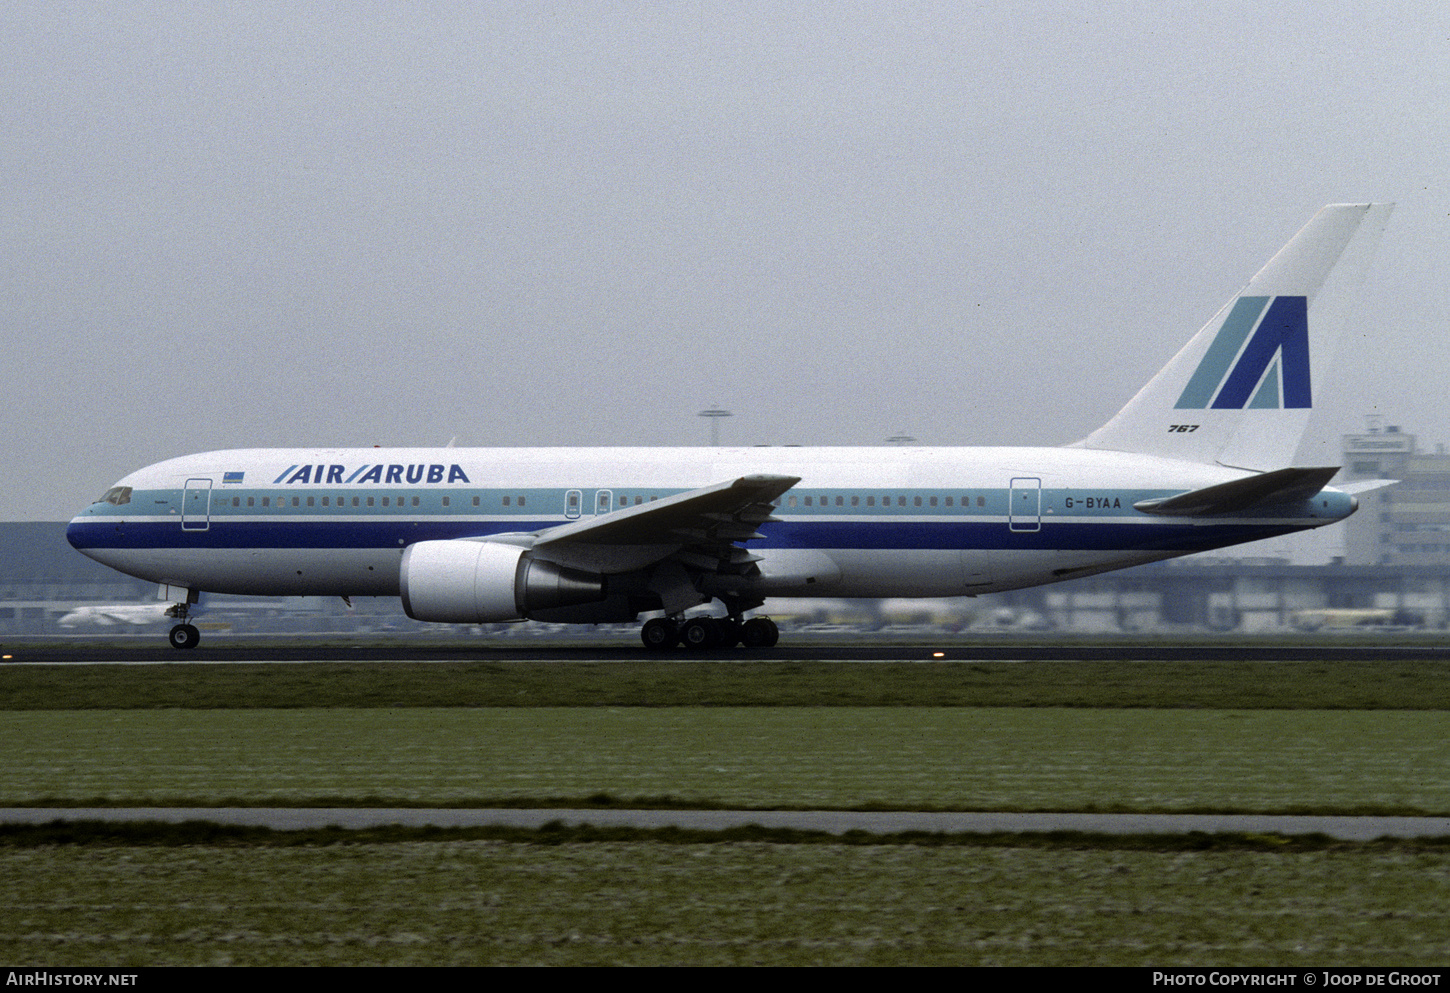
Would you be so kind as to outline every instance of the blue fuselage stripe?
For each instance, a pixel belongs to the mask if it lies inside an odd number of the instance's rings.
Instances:
[[[759,526],[762,537],[749,543],[751,549],[786,549],[1091,550],[1133,549],[1179,551],[1207,548],[1286,533],[1318,522],[1294,525],[1283,522],[1229,522],[1207,525],[1177,523],[1067,522],[1044,521],[1038,531],[1012,530],[1007,521],[912,522],[808,521],[785,520]],[[529,520],[484,522],[430,518],[338,522],[317,520],[229,521],[213,519],[206,530],[184,530],[177,521],[152,522],[80,521],[71,524],[66,534],[77,549],[340,549],[397,548],[420,541],[483,537],[501,533],[533,532],[557,525],[558,521]]]

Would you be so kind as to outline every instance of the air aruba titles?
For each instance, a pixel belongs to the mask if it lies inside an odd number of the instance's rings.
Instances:
[[[340,485],[375,483],[381,484],[456,483],[469,483],[470,479],[458,464],[387,464],[362,464],[348,473],[348,466],[336,464],[301,465],[293,464],[273,480],[273,485],[309,484]],[[239,472],[225,474],[224,483],[242,483],[244,474]]]

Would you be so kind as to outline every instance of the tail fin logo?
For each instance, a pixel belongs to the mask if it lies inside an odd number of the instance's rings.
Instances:
[[[1312,407],[1306,296],[1239,297],[1176,403],[1174,409],[1276,409]]]

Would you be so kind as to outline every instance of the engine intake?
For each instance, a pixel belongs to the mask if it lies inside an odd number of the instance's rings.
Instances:
[[[605,577],[535,559],[523,547],[493,542],[439,540],[418,542],[405,549],[400,568],[400,594],[406,614],[415,620],[450,623],[483,623],[527,619],[533,612],[605,600]]]

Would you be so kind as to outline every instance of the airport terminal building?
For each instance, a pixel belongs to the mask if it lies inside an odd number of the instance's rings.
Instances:
[[[1440,444],[1433,453],[1418,451],[1415,437],[1392,426],[1364,434],[1344,436],[1342,480],[1395,479],[1400,483],[1362,495],[1360,510],[1345,523],[1345,562],[1360,565],[1450,568],[1450,456]]]

